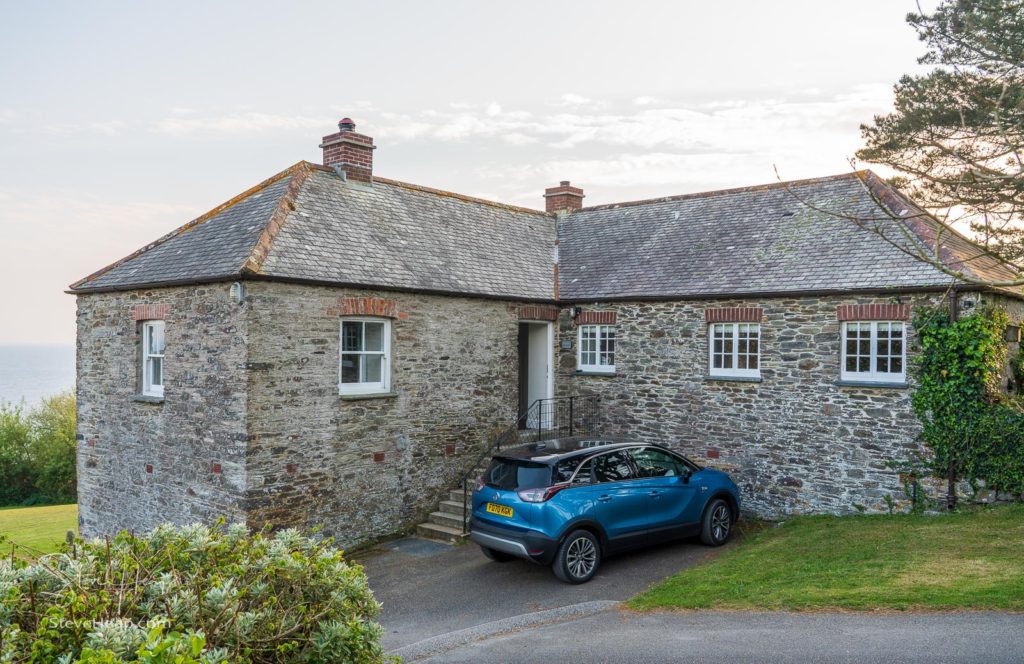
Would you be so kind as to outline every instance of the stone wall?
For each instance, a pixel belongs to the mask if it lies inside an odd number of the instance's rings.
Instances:
[[[126,528],[144,531],[163,521],[185,522],[208,521],[222,515],[236,521],[244,518],[240,508],[245,488],[245,309],[229,300],[227,284],[119,293],[80,295],[77,299],[77,364],[79,516],[81,534],[92,537]],[[141,323],[136,320],[136,307],[154,304],[137,315],[166,318],[165,393],[164,400],[140,400]]]
[[[616,375],[612,376],[576,375],[576,326],[566,311],[559,320],[560,338],[572,346],[559,348],[559,391],[563,394],[592,391],[600,394],[610,432],[669,445],[688,455],[728,470],[741,487],[745,510],[765,518],[812,512],[884,511],[888,496],[898,504],[907,500],[900,479],[887,463],[908,458],[922,450],[916,440],[920,426],[910,408],[910,389],[839,386],[840,326],[837,316],[838,304],[892,304],[890,298],[808,298],[612,303],[581,307],[585,311],[615,311],[617,315]],[[708,379],[708,337],[704,310],[733,307],[763,307],[761,326],[761,382]],[[931,300],[924,296],[901,299],[903,303],[920,304]],[[915,339],[911,330],[908,347],[913,348]]]
[[[319,526],[346,546],[392,533],[423,520],[498,431],[510,424],[517,408],[517,359],[518,307],[511,303],[487,300],[340,289],[254,281],[248,286],[250,368],[247,379],[249,398],[248,510],[251,522],[304,527]],[[338,397],[339,315],[347,306],[392,316],[392,394],[383,398]]]

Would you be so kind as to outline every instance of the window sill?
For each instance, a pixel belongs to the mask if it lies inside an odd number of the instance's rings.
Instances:
[[[836,381],[835,385],[839,387],[870,388],[895,389],[905,389],[909,388],[909,383],[905,382],[862,381],[840,379]]]
[[[614,377],[617,373],[614,371],[605,371],[583,370],[577,369],[574,373],[574,375],[583,376],[595,376]]]
[[[352,401],[395,398],[399,395],[394,392],[382,392],[380,393],[361,393],[343,394],[339,395],[340,400],[345,401]]]
[[[137,394],[132,396],[132,401],[141,403],[162,404],[164,401],[164,397],[152,395]]]
[[[764,382],[761,376],[735,376],[713,375],[706,375],[703,380],[706,382],[735,382],[758,383]]]

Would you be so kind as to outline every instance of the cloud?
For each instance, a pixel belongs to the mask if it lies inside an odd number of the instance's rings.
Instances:
[[[201,132],[244,133],[270,131],[268,130],[322,129],[325,123],[323,117],[311,117],[299,115],[287,115],[253,112],[241,112],[220,115],[196,117],[193,113],[185,114],[178,113],[173,116],[158,120],[152,125],[156,132],[178,135]]]

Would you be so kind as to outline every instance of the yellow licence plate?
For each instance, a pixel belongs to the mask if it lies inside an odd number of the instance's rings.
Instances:
[[[488,502],[486,505],[486,510],[487,512],[510,518],[514,516],[514,510],[510,507]]]

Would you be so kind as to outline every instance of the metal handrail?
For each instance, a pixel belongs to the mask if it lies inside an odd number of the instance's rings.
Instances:
[[[553,427],[544,428],[545,423],[551,423],[545,419],[544,405],[568,402],[569,409],[568,430],[567,435],[572,436],[577,434],[576,417],[577,411],[576,404],[578,400],[592,401],[593,411],[592,415],[596,417],[596,406],[599,399],[598,395],[575,395],[566,397],[559,397],[535,400],[511,425],[495,438],[463,476],[459,484],[462,490],[463,509],[462,528],[463,534],[468,533],[469,501],[469,482],[479,470],[481,463],[492,455],[495,450],[500,451],[504,443],[507,447],[509,437],[519,440],[521,431],[531,422],[531,414],[536,410],[535,417],[536,425],[535,442],[560,436],[563,432],[560,423]],[[589,433],[593,433],[592,427],[586,427]]]

